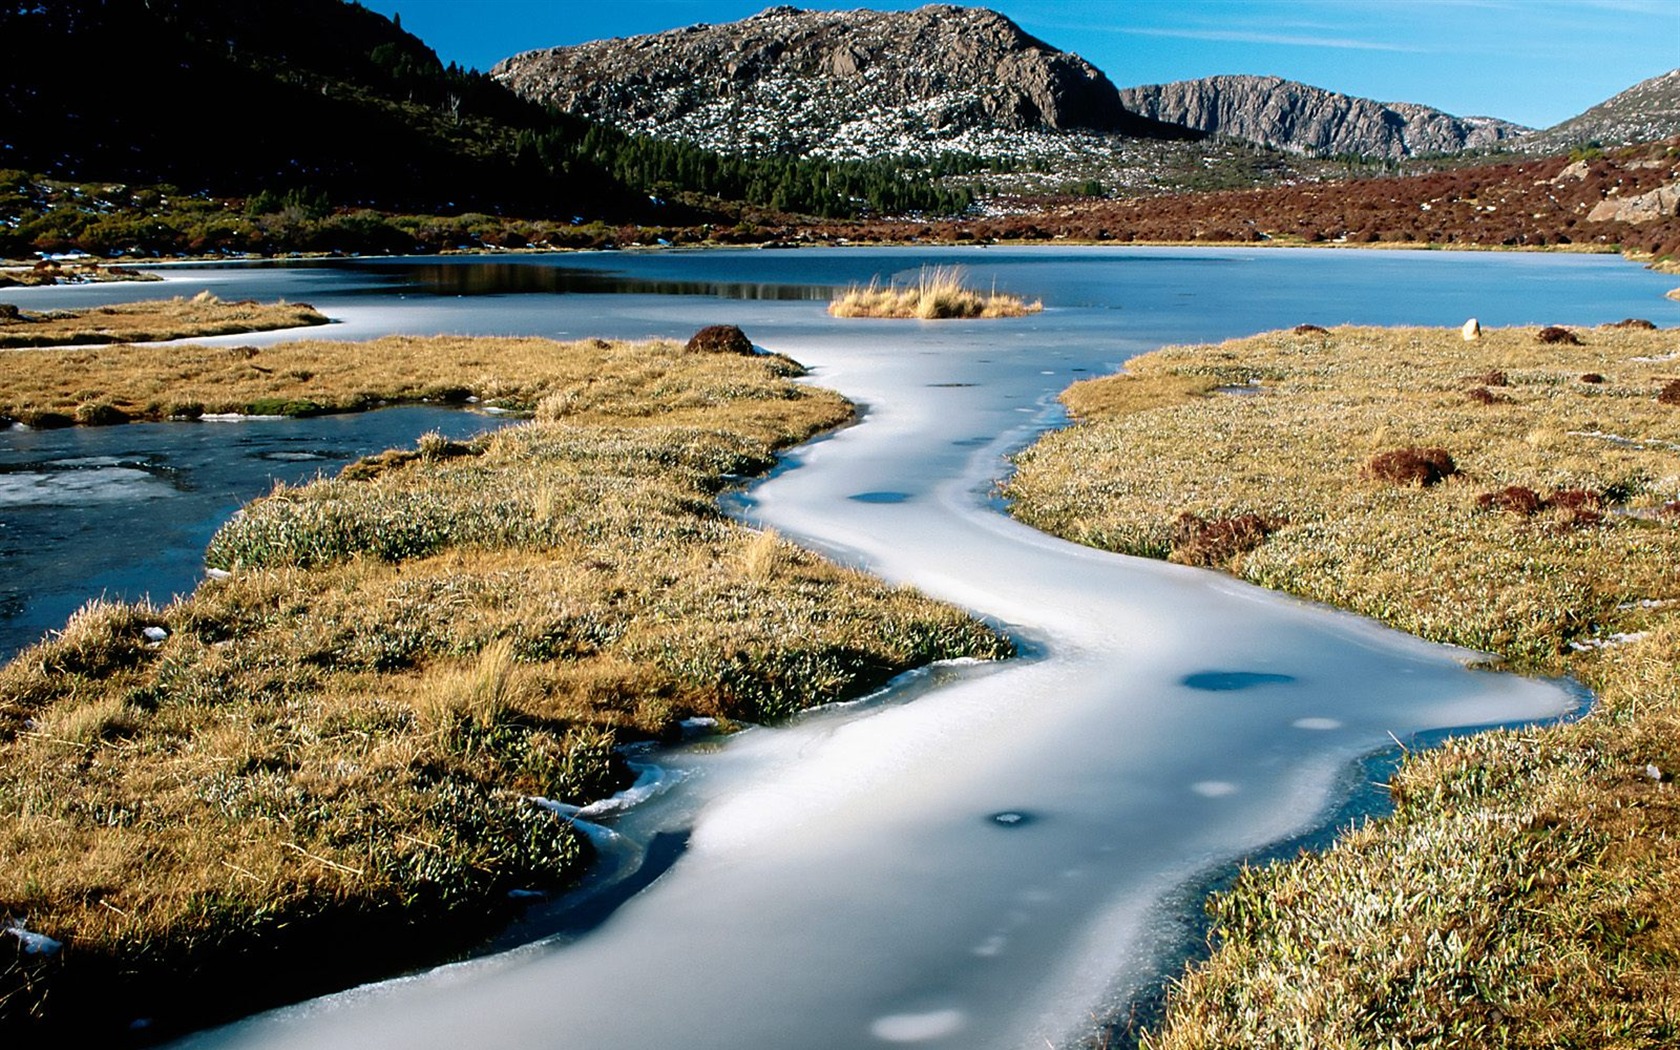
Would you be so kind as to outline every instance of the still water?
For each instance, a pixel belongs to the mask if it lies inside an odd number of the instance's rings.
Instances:
[[[192,1046],[401,1047],[1026,1047],[1070,1045],[1174,963],[1183,888],[1242,855],[1315,826],[1352,788],[1349,772],[1362,755],[1440,729],[1561,716],[1577,701],[1556,684],[1465,670],[1466,656],[1203,572],[1104,554],[1047,538],[1000,515],[991,494],[1007,453],[1061,418],[1052,398],[1068,383],[1161,343],[1215,339],[1298,323],[1591,324],[1633,316],[1680,325],[1680,305],[1661,298],[1671,282],[1612,258],[1268,250],[1006,249],[706,252],[168,271],[168,286],[48,290],[28,307],[177,292],[310,300],[341,323],[324,334],[358,339],[391,331],[683,338],[705,323],[739,323],[761,347],[791,355],[862,406],[862,423],[800,449],[776,475],[737,499],[738,512],[854,564],[961,604],[1009,628],[1028,655],[1005,665],[936,668],[873,700],[654,757],[641,805],[585,814],[614,871],[645,887],[621,903],[610,886],[592,886],[588,923],[565,920],[567,900],[536,907],[526,931],[558,930],[537,944],[274,1012],[190,1040]],[[1045,313],[1020,320],[928,323],[830,320],[821,306],[832,287],[913,272],[924,262],[966,265],[973,282],[1045,300]],[[112,529],[147,505],[113,497]]]

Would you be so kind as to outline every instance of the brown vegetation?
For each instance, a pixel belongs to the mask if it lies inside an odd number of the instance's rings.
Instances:
[[[1558,326],[1547,326],[1540,329],[1536,334],[1536,341],[1547,344],[1557,344],[1582,345],[1578,336],[1572,331],[1566,328]]]
[[[1449,451],[1439,447],[1422,448],[1409,447],[1377,453],[1365,465],[1363,472],[1366,476],[1392,484],[1427,486],[1436,484],[1459,472]]]
[[[684,348],[690,353],[722,353],[748,355],[755,353],[752,342],[737,325],[710,325],[702,328],[691,337]]]

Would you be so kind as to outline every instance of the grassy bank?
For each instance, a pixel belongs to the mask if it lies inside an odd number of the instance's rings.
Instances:
[[[1246,872],[1212,903],[1215,953],[1173,989],[1165,1026],[1146,1041],[1155,1048],[1297,1046],[1670,1046],[1680,1035],[1680,910],[1669,888],[1680,879],[1680,673],[1680,506],[1680,401],[1674,333],[1630,327],[1551,332],[1500,329],[1468,342],[1457,331],[1302,328],[1214,346],[1171,348],[1128,362],[1128,374],[1077,384],[1063,397],[1081,422],[1024,453],[1009,492],[1023,521],[1107,549],[1222,568],[1250,581],[1364,613],[1427,638],[1487,649],[1521,670],[1573,674],[1598,693],[1591,716],[1570,726],[1480,734],[1410,758],[1392,784],[1394,817],[1349,832],[1326,853]]]
[[[0,303],[0,349],[56,347],[73,345],[147,342],[205,337],[327,324],[330,320],[307,304],[272,303],[264,304],[251,301],[224,302],[207,291],[189,298],[135,302],[77,310],[59,310],[31,313]]]
[[[399,351],[465,376],[523,377],[514,395],[534,399],[537,420],[463,445],[431,436],[308,486],[276,488],[217,533],[207,560],[230,573],[166,609],[92,603],[56,637],[22,653],[0,675],[0,917],[65,944],[57,954],[27,954],[21,938],[0,935],[0,1027],[118,1028],[143,1015],[166,1026],[229,1014],[451,954],[506,920],[511,890],[565,886],[588,862],[582,837],[527,796],[587,803],[623,785],[615,743],[674,734],[681,719],[768,720],[874,688],[897,672],[941,658],[1007,656],[1009,642],[955,610],[842,568],[722,517],[713,498],[733,478],[766,470],[775,451],[850,418],[839,397],[790,382],[800,369],[786,358],[687,353],[678,345],[434,339],[264,350],[390,364]]]
[[[474,397],[488,405],[529,413],[550,393],[577,401],[606,401],[635,392],[638,384],[651,381],[648,369],[607,342],[570,345],[562,354],[546,339],[494,340],[392,336],[363,344],[307,340],[266,347],[124,347],[11,354],[0,372],[0,418],[42,427],[82,422],[193,418],[209,413],[308,415],[362,410],[382,404],[424,401],[463,403]]]
[[[835,298],[827,310],[834,317],[847,318],[945,319],[1019,317],[1042,310],[1042,302],[1029,303],[1017,296],[997,292],[983,293],[966,286],[961,268],[924,267],[914,285],[890,284],[884,287],[873,281],[867,286],[852,286]]]

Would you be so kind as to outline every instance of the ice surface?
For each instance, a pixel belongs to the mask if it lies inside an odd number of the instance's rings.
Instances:
[[[330,997],[198,1037],[194,1047],[627,1047],[844,1050],[888,1044],[1006,1050],[1077,1042],[1093,1019],[1156,979],[1173,944],[1167,913],[1195,905],[1174,895],[1207,872],[1316,824],[1358,757],[1433,729],[1562,715],[1576,702],[1554,684],[1467,670],[1464,655],[1202,571],[1108,555],[1052,539],[1001,516],[989,503],[1004,451],[1060,418],[1052,399],[1069,371],[1102,371],[1147,345],[1234,335],[1339,311],[1332,320],[1423,323],[1465,315],[1467,297],[1491,323],[1514,323],[1534,298],[1550,313],[1584,301],[1581,323],[1624,316],[1641,271],[1579,259],[1447,258],[1443,253],[1007,252],[780,252],[564,259],[542,265],[610,267],[668,280],[683,272],[733,281],[854,280],[912,274],[921,260],[969,262],[976,280],[1047,301],[1046,313],[1014,322],[833,322],[818,302],[710,300],[696,296],[557,295],[524,313],[495,295],[453,313],[361,298],[346,334],[384,327],[684,338],[702,323],[740,323],[760,345],[812,365],[815,380],[868,406],[863,422],[801,450],[743,506],[755,523],[1006,623],[1033,655],[1004,665],[946,668],[914,680],[912,703],[886,697],[667,754],[663,761],[688,775],[679,787],[615,819],[625,837],[686,832],[682,856],[590,933],[571,942]]]

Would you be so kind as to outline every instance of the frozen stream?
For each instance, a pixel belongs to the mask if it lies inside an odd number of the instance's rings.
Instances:
[[[1361,756],[1429,730],[1560,716],[1577,701],[1553,684],[1465,669],[1465,655],[1198,571],[1113,556],[1053,540],[1002,517],[988,499],[1003,454],[1058,418],[1049,399],[1070,381],[1161,342],[1217,338],[1310,320],[1319,323],[1596,323],[1633,314],[1674,326],[1680,307],[1659,297],[1669,282],[1612,259],[1369,252],[970,251],[745,253],[546,259],[529,267],[608,269],[685,286],[660,296],[638,286],[569,288],[560,296],[398,297],[357,271],[226,271],[209,275],[238,294],[304,298],[286,282],[318,282],[307,295],[355,336],[393,329],[684,336],[704,322],[739,322],[760,345],[792,355],[865,408],[863,423],[800,450],[787,468],[743,498],[741,512],[800,541],[1005,623],[1031,654],[1006,665],[935,670],[893,695],[662,757],[677,787],[618,819],[609,853],[637,856],[640,842],[687,842],[666,872],[588,931],[267,1014],[190,1040],[192,1047],[855,1048],[897,1044],[1009,1049],[1069,1045],[1171,964],[1173,893],[1206,871],[1312,826],[1348,791],[1347,770]],[[978,282],[1046,298],[1047,313],[1017,322],[832,322],[798,291],[912,268],[924,259],[966,262]]]

